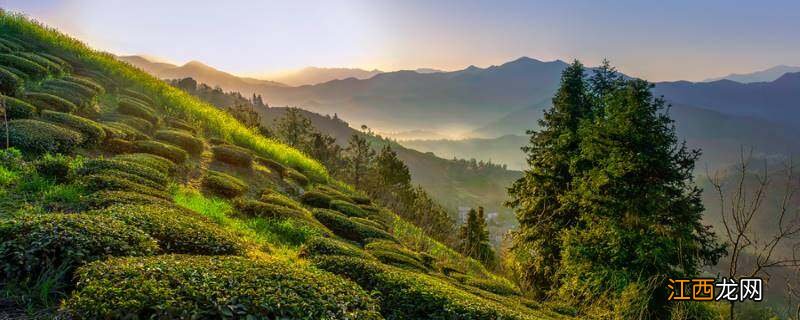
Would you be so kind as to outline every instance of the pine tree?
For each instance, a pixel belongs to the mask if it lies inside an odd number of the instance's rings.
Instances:
[[[377,173],[380,183],[380,187],[388,191],[396,190],[410,185],[411,179],[410,173],[408,168],[397,156],[396,152],[392,150],[390,145],[386,144],[376,158],[375,163]]]
[[[346,150],[346,171],[349,181],[358,188],[363,189],[367,183],[366,179],[369,174],[370,166],[375,156],[375,152],[370,146],[369,142],[363,137],[357,134],[353,134]]]
[[[539,122],[542,131],[535,132],[529,131],[530,137],[529,144],[521,149],[527,154],[528,169],[523,177],[516,181],[508,191],[510,199],[506,202],[507,206],[514,208],[521,228],[513,234],[513,243],[511,252],[514,257],[514,270],[522,287],[530,291],[534,296],[541,297],[551,290],[558,282],[557,267],[561,258],[561,246],[559,238],[562,231],[576,223],[578,216],[577,208],[563,205],[562,198],[571,188],[572,173],[571,168],[572,161],[579,153],[578,126],[591,117],[591,106],[584,78],[584,67],[580,62],[576,61],[562,72],[560,87],[553,99],[553,105]]]
[[[311,141],[312,135],[315,131],[314,127],[309,119],[302,114],[299,108],[287,108],[287,110],[282,117],[274,120],[274,134],[278,139],[287,144],[298,149],[308,151],[308,145]]]
[[[336,143],[336,139],[329,135],[317,132],[312,134],[309,155],[316,159],[326,166],[331,174],[337,174],[343,165],[342,154],[342,148]]]
[[[487,265],[491,265],[494,260],[494,253],[489,240],[489,234],[483,207],[479,207],[477,211],[471,208],[467,216],[467,221],[462,225],[459,233],[460,245],[460,249],[461,253],[480,261]]]

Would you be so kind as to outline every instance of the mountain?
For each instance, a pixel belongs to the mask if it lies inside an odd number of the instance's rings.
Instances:
[[[793,66],[779,65],[774,67],[767,69],[750,73],[738,74],[733,73],[723,77],[713,78],[702,81],[705,82],[712,82],[722,80],[728,80],[742,83],[765,82],[770,82],[775,80],[787,73],[791,73],[800,72],[800,66]]]
[[[307,67],[300,70],[280,75],[269,77],[274,81],[292,86],[313,85],[330,81],[335,80],[352,78],[359,79],[367,79],[383,72],[377,69],[367,70],[355,68],[329,68]]]
[[[263,86],[270,86],[285,87],[285,84],[272,81],[243,77],[239,77],[216,69],[198,61],[191,61],[179,66],[167,63],[154,62],[144,57],[143,56],[116,56],[119,60],[127,62],[161,79],[180,79],[190,77],[200,82],[205,83],[213,87],[218,86],[231,90],[235,90],[249,95],[258,90]]]
[[[527,136],[509,134],[494,138],[477,138],[453,140],[449,139],[423,140],[407,140],[397,141],[405,147],[425,152],[431,152],[439,157],[447,159],[455,158],[464,159],[473,159],[506,165],[511,170],[522,170],[526,168],[525,156],[521,149],[521,147],[527,144],[529,140]]]
[[[408,130],[410,131],[392,132],[382,132],[381,135],[396,140],[416,140],[439,139],[446,139],[447,137],[439,133],[434,131],[424,130]]]
[[[696,83],[684,81],[657,83],[654,92],[665,97],[668,101],[674,104],[694,106],[720,112],[726,114],[754,117],[764,119],[772,122],[788,124],[796,126],[800,125],[800,72],[785,74],[772,82],[740,83],[728,80],[709,82]]]

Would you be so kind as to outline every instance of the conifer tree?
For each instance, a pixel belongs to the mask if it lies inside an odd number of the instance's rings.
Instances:
[[[460,245],[460,249],[461,253],[480,261],[487,265],[492,265],[494,258],[494,253],[489,240],[489,234],[483,207],[479,207],[477,211],[471,208],[467,216],[467,221],[462,225],[459,233]]]
[[[367,178],[369,174],[370,166],[375,157],[375,152],[370,146],[369,142],[363,137],[357,134],[353,134],[350,139],[346,151],[346,171],[349,181],[358,188],[363,189],[367,183]]]
[[[336,143],[336,139],[329,135],[317,132],[311,133],[311,143],[309,149],[309,155],[316,159],[326,166],[331,174],[337,174],[343,165],[342,156],[342,148]]]
[[[311,141],[312,135],[315,131],[314,127],[309,119],[302,114],[298,108],[287,108],[287,110],[281,118],[275,119],[274,134],[278,139],[287,144],[298,149],[308,151],[308,145]]]

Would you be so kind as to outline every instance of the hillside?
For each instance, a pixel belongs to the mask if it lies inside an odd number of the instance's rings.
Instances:
[[[314,85],[334,80],[353,78],[358,79],[367,79],[383,72],[377,69],[367,70],[355,68],[329,68],[308,67],[295,71],[269,77],[274,81],[292,86]]]
[[[702,82],[712,82],[722,80],[728,80],[742,83],[765,82],[772,82],[787,73],[793,73],[800,72],[800,67],[796,66],[780,65],[763,70],[757,71],[750,73],[739,74],[735,73],[722,77],[707,79]]]
[[[106,54],[94,51],[76,40],[17,15],[0,14],[0,87],[7,110],[8,145],[0,153],[0,281],[4,293],[0,298],[0,318],[51,317],[82,319],[180,318],[273,319],[551,319],[567,317],[551,310],[547,304],[530,301],[510,282],[424,235],[419,229],[330,176],[318,162],[289,147],[255,133],[224,112]]]

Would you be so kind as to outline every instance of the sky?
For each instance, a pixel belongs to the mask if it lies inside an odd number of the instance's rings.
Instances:
[[[745,73],[780,65],[800,65],[800,1],[673,0],[669,1],[633,0],[602,1],[592,0],[557,1],[383,0],[202,1],[164,0],[157,1],[83,0],[0,0],[0,7],[25,14],[80,39],[95,48],[118,54],[144,54],[177,64],[195,60],[238,75],[259,77],[309,66],[375,68],[385,71],[422,68],[456,70],[472,65],[483,67],[500,64],[524,56],[546,61],[578,59],[588,65],[595,65],[606,57],[624,73],[654,81],[679,80],[697,81],[731,73]]]

